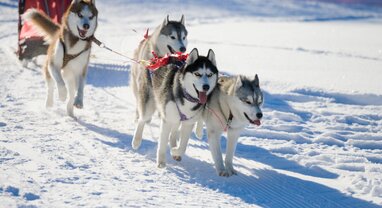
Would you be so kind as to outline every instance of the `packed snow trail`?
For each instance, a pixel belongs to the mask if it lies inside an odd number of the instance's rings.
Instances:
[[[265,5],[255,0],[249,7],[239,0],[218,4],[202,16],[198,15],[204,8],[202,0],[183,5],[181,11],[185,12],[189,33],[190,49],[197,46],[202,54],[212,47],[216,54],[219,69],[229,74],[259,75],[261,86],[265,93],[264,117],[262,127],[249,126],[241,135],[233,164],[240,174],[227,178],[217,177],[205,137],[201,140],[192,137],[185,156],[181,162],[174,161],[167,154],[167,169],[156,169],[156,149],[159,132],[159,119],[155,116],[145,132],[141,148],[137,151],[132,150],[131,141],[135,126],[135,101],[129,86],[130,62],[95,46],[92,54],[84,100],[84,109],[75,111],[76,120],[66,116],[65,105],[56,98],[53,109],[44,109],[45,87],[39,66],[30,63],[24,68],[14,55],[17,36],[15,32],[17,1],[5,1],[0,7],[0,207],[131,207],[202,207],[382,207],[382,86],[376,80],[382,80],[381,45],[382,28],[378,11],[343,7],[339,5],[299,1],[270,1]],[[154,28],[169,12],[174,19],[181,16],[176,5],[162,10],[160,3],[127,1],[97,2],[100,9],[100,20],[97,37],[114,49],[130,56],[143,36],[130,30],[145,31],[146,27]],[[347,16],[365,20],[340,22],[312,21],[325,17],[333,20]],[[284,11],[281,16],[274,16],[274,2]],[[134,10],[122,20],[119,14]],[[304,9],[307,4],[319,10]],[[42,64],[42,56],[36,62]],[[224,136],[221,145],[226,145]],[[336,15],[327,11],[337,11]],[[262,16],[261,20],[252,17]],[[141,8],[146,15],[140,14]]]

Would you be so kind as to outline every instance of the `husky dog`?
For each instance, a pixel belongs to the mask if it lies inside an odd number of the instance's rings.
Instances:
[[[137,49],[136,49],[134,57],[137,60],[150,60],[153,56],[152,52],[154,52],[160,57],[177,52],[185,52],[187,44],[187,31],[185,27],[185,19],[183,15],[179,21],[170,21],[168,16],[166,17],[161,25],[157,27],[155,31],[147,38],[142,41]],[[137,126],[135,130],[132,146],[135,150],[139,148],[145,123],[150,122],[152,116],[155,111],[155,103],[153,93],[150,71],[140,64],[136,64],[132,66],[131,79],[133,92],[136,99],[136,107],[137,105],[136,114]]]
[[[173,147],[171,152],[174,159],[181,159],[176,157],[182,155],[186,149],[183,143],[187,143],[193,128],[196,121],[200,120],[204,106],[208,99],[208,97],[217,84],[218,75],[218,71],[216,66],[215,55],[213,51],[209,50],[207,57],[199,56],[197,49],[193,49],[189,55],[184,66],[180,68],[175,64],[170,64],[165,67],[161,67],[154,72],[152,80],[153,92],[155,98],[156,108],[160,115],[161,119],[159,144],[157,150],[157,165],[161,168],[165,167],[165,157],[170,135],[173,131],[178,131],[178,128],[181,124],[180,133],[180,140],[182,143],[179,148]],[[135,137],[133,143],[142,141],[135,141],[138,137]]]
[[[53,93],[54,87],[53,78],[56,83],[60,100],[65,101],[68,93],[69,97],[67,104],[67,114],[74,118],[73,110],[73,106],[80,109],[83,108],[83,93],[93,36],[97,26],[97,18],[98,12],[95,6],[95,0],[73,0],[63,17],[61,26],[53,22],[48,16],[33,9],[29,10],[24,14],[23,18],[33,24],[38,31],[44,35],[45,39],[50,44],[48,50],[46,63],[44,67],[44,72],[47,88],[46,108],[53,106]]]
[[[209,147],[214,161],[216,170],[219,176],[225,176],[227,177],[238,173],[234,170],[232,162],[237,142],[241,131],[249,124],[260,125],[263,114],[260,108],[264,101],[263,95],[259,85],[259,79],[257,75],[252,79],[243,76],[231,77],[219,77],[218,81],[218,85],[212,95],[203,114],[203,119],[206,124]],[[226,130],[227,132],[227,138],[226,155],[224,163],[223,162],[220,144],[220,140],[221,134]],[[198,129],[202,128],[203,123],[198,121],[197,128]]]

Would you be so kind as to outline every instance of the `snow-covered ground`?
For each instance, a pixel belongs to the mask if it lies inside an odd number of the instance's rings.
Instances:
[[[110,47],[131,57],[146,28],[155,28],[168,13],[171,19],[179,19],[184,12],[189,32],[189,51],[195,46],[204,54],[210,47],[215,51],[219,69],[229,74],[259,75],[262,88],[265,92],[264,119],[261,127],[250,126],[241,134],[233,165],[241,174],[227,178],[217,177],[206,140],[191,139],[185,158],[180,162],[173,161],[169,156],[167,169],[156,169],[155,154],[159,130],[159,119],[155,117],[144,133],[143,146],[137,151],[133,151],[130,144],[135,125],[134,121],[135,103],[129,85],[129,72],[131,63],[94,45],[85,94],[85,109],[74,111],[78,118],[74,120],[66,116],[64,104],[56,99],[55,107],[49,111],[44,108],[45,88],[39,66],[31,63],[25,69],[14,55],[17,37],[17,0],[3,0],[0,6],[0,207],[171,207],[382,207],[382,8],[356,4],[333,4],[316,1],[288,0],[284,1],[272,0],[188,1],[174,0],[148,1],[98,0],[100,18],[97,36]]]

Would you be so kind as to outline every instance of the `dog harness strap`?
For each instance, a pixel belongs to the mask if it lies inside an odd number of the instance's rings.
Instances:
[[[91,45],[91,44],[89,41],[87,44],[84,50],[83,50],[76,54],[69,54],[67,53],[65,45],[63,41],[60,41],[63,46],[64,54],[63,59],[63,63],[62,68],[64,68],[68,63],[70,61],[74,59],[89,49],[90,49]]]
[[[176,101],[175,102],[180,118],[180,121],[184,121],[188,120],[187,116],[181,112],[178,105]]]
[[[183,94],[185,99],[193,103],[199,103],[199,99],[195,98],[188,93],[185,89],[184,87],[183,89]]]

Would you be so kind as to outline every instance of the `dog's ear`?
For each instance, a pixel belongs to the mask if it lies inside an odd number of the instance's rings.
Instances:
[[[242,85],[242,77],[240,76],[238,76],[235,83],[235,89],[234,87],[235,91],[239,89]]]
[[[253,80],[253,83],[254,87],[260,88],[259,87],[259,79],[257,74],[256,74]]]
[[[242,85],[242,79],[240,75],[236,77],[236,80],[232,81],[235,83],[231,85],[227,91],[228,95],[232,95],[231,96],[235,95],[235,93]]]
[[[180,20],[180,23],[183,25],[185,25],[185,18],[183,13]]]
[[[187,61],[186,59],[186,64],[189,65],[193,63],[197,60],[199,56],[198,51],[195,47],[190,53],[188,56]]]
[[[167,15],[167,16],[164,20],[162,24],[162,27],[167,25],[169,21],[169,15]]]
[[[217,67],[216,64],[215,54],[213,50],[211,49],[209,49],[207,57],[212,63],[215,67]]]

